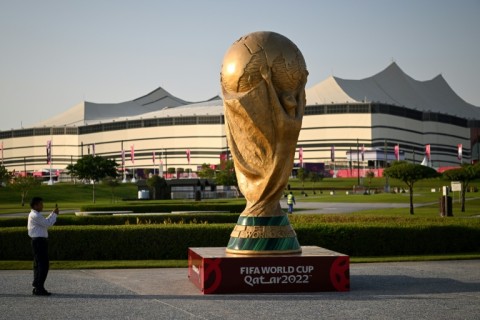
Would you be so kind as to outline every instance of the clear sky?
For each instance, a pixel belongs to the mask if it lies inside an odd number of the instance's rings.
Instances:
[[[219,74],[224,54],[230,45],[242,35],[255,31],[275,31],[288,37],[299,47],[305,58],[310,74],[307,88],[332,75],[347,79],[361,79],[379,72],[394,61],[408,74],[418,80],[428,80],[441,73],[457,94],[469,103],[480,107],[480,0],[403,0],[353,0],[349,1],[293,0],[244,0],[240,1],[216,0],[135,1],[107,0],[0,0],[0,130],[27,127],[65,111],[84,100],[99,103],[114,103],[135,99],[161,86],[172,94],[188,101],[206,100],[220,93]]]

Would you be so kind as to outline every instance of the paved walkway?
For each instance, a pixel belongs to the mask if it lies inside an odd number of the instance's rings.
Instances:
[[[227,295],[204,295],[187,279],[187,269],[182,268],[168,269],[74,270],[52,270],[47,281],[47,289],[55,293],[49,297],[31,296],[32,271],[0,271],[0,319],[208,319],[296,319],[432,319],[480,319],[480,260],[462,261],[385,263],[351,264],[351,291],[346,293]]]
[[[319,214],[344,213],[349,213],[361,210],[381,209],[400,208],[409,208],[409,203],[352,203],[330,202],[305,202],[297,201],[297,203],[294,207],[294,209],[303,209],[298,213]],[[3,214],[0,217],[28,217],[28,212],[19,213]],[[288,207],[286,202],[283,198],[280,202],[282,208],[286,210]],[[79,210],[65,210],[60,213],[73,213]],[[414,207],[420,206],[426,204],[418,204]],[[47,214],[47,211],[43,212]]]
[[[297,201],[294,206],[294,210],[303,209],[297,212],[303,214],[305,213],[310,214],[324,214],[345,213],[349,213],[362,210],[387,209],[394,208],[409,208],[409,203],[351,203],[329,202],[305,202]],[[287,209],[288,207],[285,200],[281,200],[280,203],[282,208]]]

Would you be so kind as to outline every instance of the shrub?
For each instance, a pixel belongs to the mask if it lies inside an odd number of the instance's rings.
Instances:
[[[85,205],[81,207],[81,211],[132,211],[135,213],[168,213],[176,211],[224,211],[234,213],[241,213],[245,208],[245,203],[236,203],[200,202],[174,203],[150,203],[141,202],[137,203],[104,205]]]
[[[188,247],[225,247],[235,223],[209,224],[163,223],[165,224],[151,224],[104,226],[54,226],[50,232],[50,256],[52,260],[79,260],[186,259]],[[314,245],[353,256],[381,256],[456,253],[480,252],[480,221],[468,219],[434,223],[419,220],[412,223],[347,222],[337,223],[301,223],[293,225],[301,245]],[[24,260],[31,259],[31,249],[26,227],[0,228],[0,260]]]
[[[175,214],[153,215],[140,215],[131,214],[127,215],[94,215],[86,216],[58,215],[55,226],[82,225],[124,225],[147,224],[188,224],[193,223],[197,224],[208,223],[235,223],[238,219],[239,214]],[[0,219],[0,227],[25,227],[27,224],[27,217],[16,217],[14,218],[4,218]]]

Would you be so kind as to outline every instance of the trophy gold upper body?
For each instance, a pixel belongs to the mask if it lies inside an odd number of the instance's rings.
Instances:
[[[221,82],[224,102],[227,138],[234,163],[239,187],[247,202],[246,208],[240,216],[227,247],[227,252],[245,254],[297,253],[301,251],[296,235],[279,203],[292,170],[296,146],[306,103],[305,96],[305,86],[308,74],[304,58],[295,44],[282,35],[272,32],[254,32],[242,37],[231,46],[224,57],[221,74]]]

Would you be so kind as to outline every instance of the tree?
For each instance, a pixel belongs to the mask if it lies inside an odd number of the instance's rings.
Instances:
[[[314,171],[311,171],[309,175],[310,181],[312,181],[314,191],[315,193],[315,183],[319,181],[322,181],[324,177],[324,175],[323,173],[319,173]]]
[[[234,167],[234,162],[231,160],[227,160],[219,167],[221,168],[217,173],[216,177],[216,181],[217,185],[232,186],[236,186],[238,185],[236,177],[236,175]]]
[[[375,173],[372,171],[368,171],[366,172],[366,176],[368,179],[368,188],[369,192],[367,193],[370,193],[371,184],[372,180],[375,176]]]
[[[302,193],[304,193],[304,183],[307,178],[309,174],[308,170],[301,167],[297,171],[297,177],[302,183]]]
[[[429,167],[418,164],[412,164],[405,161],[394,161],[390,167],[384,170],[384,175],[389,177],[403,181],[409,189],[410,197],[410,214],[414,215],[413,198],[413,187],[415,183],[420,180],[430,178],[437,177],[438,173],[433,169]]]
[[[461,184],[461,212],[465,212],[465,201],[466,191],[471,181],[480,177],[480,165],[463,164],[460,168],[452,169],[443,172],[443,178],[444,178],[450,181],[459,181]]]
[[[92,185],[93,201],[95,204],[95,183],[104,178],[109,177],[116,178],[117,174],[117,170],[118,164],[113,160],[105,158],[100,156],[86,155],[80,159],[74,164],[68,165],[66,169],[69,171],[69,174],[80,179],[85,179],[93,182]]]
[[[115,188],[118,187],[119,183],[117,179],[116,178],[107,176],[102,181],[111,188],[112,203],[116,202],[115,201]]]
[[[153,191],[152,193],[152,197],[155,201],[157,199],[157,195],[159,199],[166,199],[167,183],[165,179],[156,175],[154,175],[146,181],[147,185]]]
[[[29,176],[18,176],[13,179],[12,187],[16,190],[20,191],[21,195],[21,202],[22,208],[25,204],[25,200],[27,196],[29,191],[33,188],[38,186],[41,185],[41,181],[34,178],[35,177]]]
[[[8,183],[11,179],[13,175],[12,173],[7,170],[5,166],[1,165],[0,166],[0,187],[4,185],[8,184]]]
[[[215,171],[210,167],[210,164],[203,163],[200,170],[197,173],[197,175],[201,178],[209,179],[213,179],[215,175]]]

